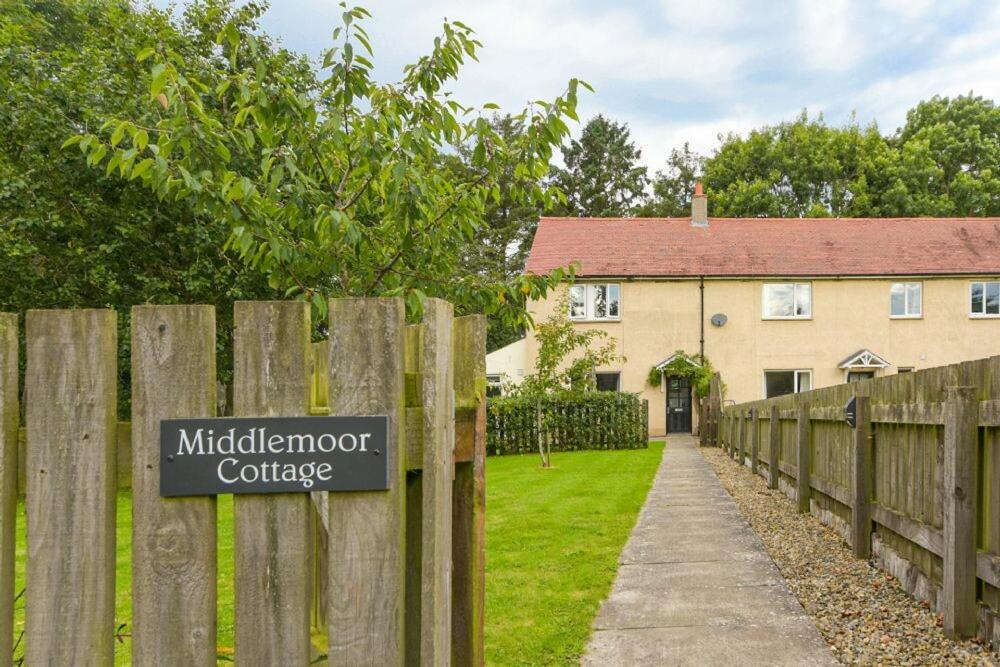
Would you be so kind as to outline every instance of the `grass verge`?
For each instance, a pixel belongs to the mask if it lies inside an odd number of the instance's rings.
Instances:
[[[492,457],[487,460],[487,554],[486,643],[488,665],[552,665],[575,664],[582,653],[600,602],[606,597],[617,569],[617,560],[646,497],[662,455],[663,443],[651,443],[649,449],[553,453],[553,469],[541,469],[536,455]]]

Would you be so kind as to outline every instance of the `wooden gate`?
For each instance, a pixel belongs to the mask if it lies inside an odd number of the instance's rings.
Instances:
[[[483,664],[484,594],[485,321],[480,315],[453,319],[451,304],[430,298],[422,324],[407,326],[401,299],[336,299],[329,302],[329,342],[313,346],[309,305],[299,302],[244,302],[234,305],[234,416],[388,414],[390,491],[313,494],[240,495],[235,497],[235,660],[248,665],[306,665],[318,658],[309,627],[321,619],[331,665]],[[159,494],[159,422],[168,418],[216,416],[215,312],[212,306],[137,306],[131,311],[131,428],[117,423],[117,314],[110,310],[29,311],[26,316],[25,461],[27,532],[25,664],[104,665],[113,662],[115,635],[116,494],[119,482],[130,477],[132,492],[132,663],[138,665],[216,665],[217,656],[217,522],[215,497],[162,498]],[[15,315],[0,314],[0,662],[9,664],[13,642],[15,519],[18,488],[18,335]]]

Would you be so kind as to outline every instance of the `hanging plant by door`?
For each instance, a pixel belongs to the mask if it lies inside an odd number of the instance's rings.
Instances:
[[[655,366],[650,369],[647,381],[650,386],[659,387],[663,377],[677,376],[687,378],[699,396],[704,397],[708,396],[711,379],[715,372],[709,360],[698,355],[689,355],[682,350],[677,350],[668,364],[662,367]]]

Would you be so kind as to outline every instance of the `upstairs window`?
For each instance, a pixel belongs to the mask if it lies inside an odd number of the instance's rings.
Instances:
[[[763,285],[763,319],[808,319],[812,317],[811,304],[811,283],[771,283]]]
[[[592,284],[574,285],[570,288],[569,303],[569,315],[572,320],[618,321],[621,315],[620,292],[620,285],[612,283],[613,284]]]
[[[922,284],[918,282],[901,282],[892,284],[890,290],[890,316],[896,318],[919,318],[922,314]]]
[[[996,317],[1000,316],[1000,281],[990,281],[986,282],[972,282],[970,288],[970,317]]]

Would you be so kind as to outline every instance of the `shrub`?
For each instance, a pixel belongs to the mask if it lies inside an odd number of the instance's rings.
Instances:
[[[648,402],[631,393],[609,392],[562,392],[541,396],[498,397],[489,400],[487,411],[487,447],[490,454],[538,453],[541,443],[547,451],[564,451],[594,449],[634,449],[648,446],[647,428]]]

